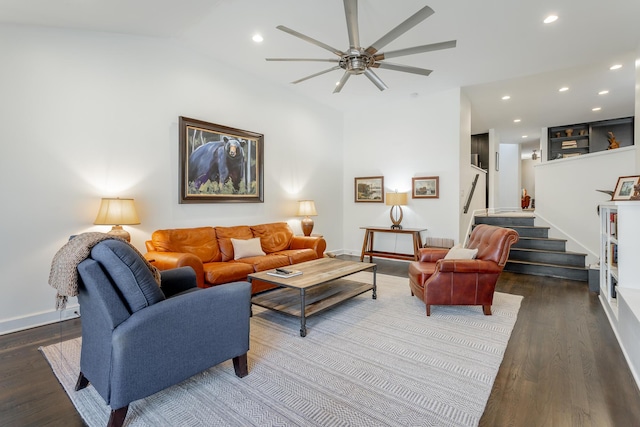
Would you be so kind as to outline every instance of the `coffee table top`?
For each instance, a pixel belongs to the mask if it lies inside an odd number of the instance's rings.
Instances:
[[[285,278],[274,276],[267,274],[268,270],[247,275],[249,279],[257,279],[284,287],[295,288],[309,288],[368,269],[375,268],[377,264],[334,259],[336,258],[322,258],[288,266],[286,268],[301,271],[303,274],[296,276]]]

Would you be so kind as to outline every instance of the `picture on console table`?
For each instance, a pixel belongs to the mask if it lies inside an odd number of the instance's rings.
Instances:
[[[263,202],[263,171],[264,135],[257,133],[223,126],[180,116],[179,121],[179,143],[180,203],[254,202],[258,203]]]
[[[619,178],[613,195],[611,200],[640,200],[640,176],[624,176]]]
[[[356,177],[354,186],[355,188],[355,202],[376,202],[380,203],[384,202],[384,179],[381,175],[376,177]]]
[[[431,177],[416,177],[412,178],[412,198],[439,198],[439,176],[433,176]]]

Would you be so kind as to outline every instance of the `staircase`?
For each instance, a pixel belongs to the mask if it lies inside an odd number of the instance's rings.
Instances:
[[[511,247],[510,255],[504,270],[516,273],[562,278],[588,282],[588,270],[585,266],[586,254],[566,252],[566,240],[552,238],[548,237],[549,227],[540,227],[534,226],[534,216],[474,216],[475,224],[486,224],[499,226],[516,230],[520,237],[519,241]]]

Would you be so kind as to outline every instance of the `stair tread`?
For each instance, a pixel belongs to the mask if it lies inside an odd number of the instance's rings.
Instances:
[[[566,255],[587,256],[587,254],[583,253],[574,252],[568,251],[559,251],[540,249],[527,248],[513,247],[513,246],[509,249],[512,251],[538,252],[541,253],[549,253],[562,255]]]
[[[520,240],[525,240],[523,239],[532,240],[548,241],[559,242],[564,242],[568,241],[566,239],[562,239],[545,237],[534,237],[520,236]]]
[[[551,264],[547,263],[543,263],[528,261],[510,260],[510,259],[506,261],[509,263],[529,265],[532,265],[548,267],[557,268],[562,268],[574,270],[587,270],[589,269],[585,266],[586,267],[581,267],[566,265]]]
[[[517,228],[536,229],[544,229],[548,230],[551,228],[547,226],[537,226],[519,225],[510,225],[504,228]]]

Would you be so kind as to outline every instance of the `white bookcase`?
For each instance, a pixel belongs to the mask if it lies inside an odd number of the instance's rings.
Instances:
[[[619,201],[600,205],[600,299],[636,381],[640,388],[640,201]]]

